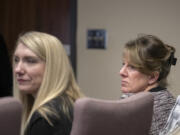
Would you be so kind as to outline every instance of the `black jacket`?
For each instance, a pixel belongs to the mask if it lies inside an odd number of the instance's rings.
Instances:
[[[46,119],[41,116],[40,113],[36,112],[32,115],[29,125],[27,126],[26,135],[70,135],[71,128],[72,128],[73,110],[73,106],[71,105],[69,100],[64,98],[65,99],[61,99],[57,98],[51,101],[51,102],[47,104],[48,106],[54,109],[54,111],[58,112],[59,118],[58,118],[55,116],[49,116],[49,117],[53,124],[53,126],[52,126],[48,123]],[[62,111],[62,104],[63,104],[65,103],[69,112],[70,118]]]

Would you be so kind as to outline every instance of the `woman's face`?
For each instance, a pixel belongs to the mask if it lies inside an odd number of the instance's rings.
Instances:
[[[140,72],[134,67],[129,63],[127,59],[124,59],[123,61],[123,65],[119,73],[121,77],[121,89],[123,93],[134,93],[142,91],[146,91],[148,89],[149,85],[150,78],[149,76],[144,74]]]
[[[17,85],[20,91],[26,93],[26,94],[30,94],[34,96],[36,95],[38,90],[40,87],[42,82],[45,69],[45,62],[38,57],[37,55],[24,45],[21,43],[19,43],[15,51],[14,56],[14,69],[13,69],[15,76],[16,82],[17,80]]]

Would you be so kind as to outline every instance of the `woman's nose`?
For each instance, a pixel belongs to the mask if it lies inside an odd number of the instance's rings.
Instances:
[[[126,67],[124,66],[123,65],[119,72],[120,76],[125,76],[126,74]]]
[[[15,70],[14,68],[15,73],[24,73],[24,67],[22,62],[19,62],[15,64]]]

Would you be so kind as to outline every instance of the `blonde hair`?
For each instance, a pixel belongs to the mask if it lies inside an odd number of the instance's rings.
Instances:
[[[24,109],[22,119],[22,123],[21,130],[22,128],[22,133],[24,133],[27,126],[30,121],[32,114],[36,111],[37,111],[50,123],[48,124],[52,124],[49,118],[48,119],[48,114],[57,115],[56,112],[53,112],[53,107],[52,109],[47,107],[48,106],[43,106],[51,100],[59,96],[62,96],[62,94],[66,94],[70,101],[71,101],[72,105],[78,97],[79,98],[84,95],[80,92],[80,91],[79,87],[76,82],[72,68],[69,62],[68,56],[67,56],[62,44],[57,38],[49,34],[44,33],[40,32],[32,31],[24,34],[19,37],[17,41],[17,46],[20,42],[21,43],[26,46],[30,49],[38,56],[43,60],[45,61],[45,70],[42,83],[38,91],[37,95],[35,99],[30,95],[29,95],[19,92],[16,80],[14,75],[14,95],[18,97],[22,102],[24,106]],[[62,110],[65,112],[66,114],[66,110]]]
[[[159,86],[166,87],[167,85],[167,77],[170,71],[171,65],[175,65],[176,61],[176,58],[174,58],[175,48],[169,45],[164,44],[158,37],[151,35],[147,35],[143,34],[141,35],[135,39],[130,41],[125,44],[124,53],[123,52],[124,57],[127,57],[131,64],[139,71],[145,74],[149,75],[155,71],[159,72],[159,77],[158,82]]]

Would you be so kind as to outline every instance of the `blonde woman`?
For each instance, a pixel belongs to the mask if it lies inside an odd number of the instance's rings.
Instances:
[[[123,56],[123,65],[119,73],[121,77],[121,89],[124,94],[123,97],[140,92],[147,91],[152,93],[154,97],[154,109],[151,128],[150,131],[150,135],[158,135],[165,125],[171,110],[175,103],[175,99],[172,94],[168,91],[167,86],[167,78],[170,72],[171,66],[176,64],[176,58],[174,58],[175,48],[162,42],[158,37],[151,35],[141,35],[135,39],[130,41],[125,44]]]
[[[19,36],[16,47],[14,52],[13,59],[14,95],[18,97],[22,101],[23,105],[23,111],[21,131],[21,135],[69,135],[71,130],[73,115],[73,103],[79,98],[83,96],[75,80],[71,65],[61,42],[55,37],[49,34],[40,32],[31,31]]]

